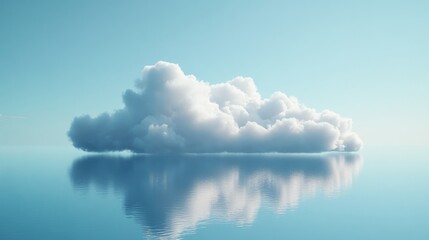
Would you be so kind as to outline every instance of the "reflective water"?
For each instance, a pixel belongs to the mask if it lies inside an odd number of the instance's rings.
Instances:
[[[428,239],[429,232],[426,228],[429,209],[427,202],[429,195],[426,185],[429,179],[427,175],[429,155],[424,149],[376,149],[364,151],[360,154],[345,154],[338,153],[301,155],[297,154],[233,155],[190,155],[168,156],[124,155],[106,155],[86,154],[69,149],[47,148],[3,148],[0,153],[0,190],[1,196],[0,239],[157,239],[161,238],[210,239]]]

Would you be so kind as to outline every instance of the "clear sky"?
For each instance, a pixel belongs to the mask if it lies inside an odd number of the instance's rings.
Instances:
[[[239,75],[252,77],[262,94],[267,98],[273,91],[280,91],[296,97],[303,103],[318,110],[330,109],[354,120],[354,128],[367,145],[428,145],[429,119],[429,1],[397,1],[393,0],[363,1],[203,1],[175,0],[133,1],[64,1],[0,0],[0,145],[71,145],[66,135],[73,117],[88,113],[92,115],[121,108],[121,94],[140,76],[143,66],[153,64],[160,60],[178,63],[185,72],[212,83],[223,82]]]

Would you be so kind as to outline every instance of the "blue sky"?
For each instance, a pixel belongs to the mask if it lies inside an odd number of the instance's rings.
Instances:
[[[281,91],[296,97],[305,104],[318,110],[330,109],[353,119],[356,132],[361,135],[366,145],[426,145],[429,132],[429,95],[429,1],[211,1],[166,0],[162,1],[26,1],[0,0],[0,129],[0,145],[71,145],[66,135],[73,117],[88,113],[93,115],[122,107],[121,94],[139,78],[143,67],[161,60],[178,63],[184,71],[210,83],[223,82],[239,75],[252,77],[262,94],[267,98],[273,91]]]

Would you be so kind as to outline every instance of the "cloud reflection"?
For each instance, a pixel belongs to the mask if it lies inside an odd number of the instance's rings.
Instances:
[[[363,162],[359,154],[339,153],[311,155],[192,155],[170,156],[133,156],[127,157],[103,155],[92,155],[75,160],[70,172],[73,185],[77,189],[87,189],[93,185],[99,190],[106,191],[112,190],[123,195],[125,214],[134,218],[143,226],[145,234],[155,237],[177,238],[186,232],[195,230],[198,224],[215,218],[240,224],[250,224],[255,220],[258,210],[263,206],[269,207],[280,213],[296,207],[303,198],[312,196],[318,192],[326,194],[333,194],[350,185],[354,176],[360,171]]]

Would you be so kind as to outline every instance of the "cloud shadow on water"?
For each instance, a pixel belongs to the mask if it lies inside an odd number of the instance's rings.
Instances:
[[[283,213],[292,208],[296,208],[302,199],[313,196],[317,193],[334,194],[351,185],[353,177],[360,171],[363,161],[360,155],[355,153],[330,153],[326,154],[288,155],[283,154],[263,155],[201,155],[157,156],[135,155],[131,156],[93,155],[83,157],[75,160],[70,171],[70,178],[76,190],[89,190],[92,186],[101,191],[113,191],[123,196],[125,214],[136,219],[143,228],[146,236],[176,238],[194,230],[202,223],[214,219],[220,219],[242,225],[252,224],[261,206],[266,206],[278,213]]]

